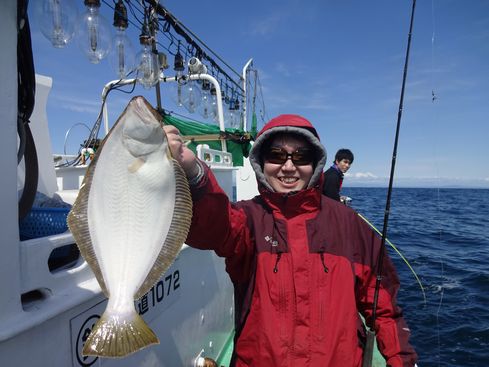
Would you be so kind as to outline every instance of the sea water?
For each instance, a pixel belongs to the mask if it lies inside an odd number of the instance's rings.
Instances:
[[[389,254],[396,266],[401,280],[401,286],[398,296],[398,303],[411,330],[411,342],[418,354],[420,367],[489,366],[489,189],[447,189],[397,188],[393,190],[387,237],[405,256],[420,278],[426,294],[426,303],[420,287],[408,267],[390,247]],[[351,207],[364,216],[382,232],[387,188],[356,188],[344,187],[341,194],[352,197]]]

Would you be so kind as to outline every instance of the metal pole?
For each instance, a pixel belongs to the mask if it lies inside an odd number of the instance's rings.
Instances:
[[[242,104],[243,108],[242,117],[242,121],[243,123],[241,128],[245,131],[249,130],[248,129],[247,124],[247,104],[248,100],[247,95],[247,88],[246,90],[247,82],[247,76],[248,68],[253,65],[253,59],[250,59],[245,65],[243,68],[242,76],[243,88],[243,99]]]
[[[152,49],[153,57],[155,57],[158,61],[158,52],[156,46],[156,31],[154,14],[152,14],[152,18],[149,19],[149,24],[151,35]],[[158,80],[154,87],[155,87],[156,97],[157,109],[158,111],[162,111],[161,97],[160,82],[158,77]],[[156,20],[156,24],[158,24],[157,21],[157,17]]]

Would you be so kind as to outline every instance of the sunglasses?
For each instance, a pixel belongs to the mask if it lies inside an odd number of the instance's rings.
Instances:
[[[295,166],[300,166],[312,164],[314,160],[314,152],[310,149],[299,149],[292,153],[288,153],[288,152],[281,148],[271,148],[265,155],[265,161],[274,164],[284,164],[290,157]]]

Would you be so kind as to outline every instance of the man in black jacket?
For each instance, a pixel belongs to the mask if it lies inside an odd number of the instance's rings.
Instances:
[[[336,152],[334,164],[326,171],[324,175],[324,179],[323,194],[337,201],[341,201],[340,192],[343,181],[344,174],[347,172],[353,162],[354,158],[353,153],[348,149],[341,149]]]

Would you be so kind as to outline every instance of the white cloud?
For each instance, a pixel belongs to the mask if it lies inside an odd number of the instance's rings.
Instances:
[[[258,36],[266,36],[271,34],[275,32],[281,23],[288,18],[288,14],[276,12],[265,18],[257,21],[252,24],[251,28],[251,35]]]
[[[363,179],[370,178],[375,179],[380,178],[374,174],[370,172],[357,172],[352,174],[351,173],[347,173],[346,172],[345,177],[349,178],[358,179]]]
[[[101,101],[88,100],[81,97],[63,95],[58,93],[57,95],[53,96],[59,105],[64,109],[80,113],[98,114],[101,108]]]
[[[287,66],[283,63],[277,63],[276,68],[277,72],[285,76],[286,77],[290,77],[292,74]]]
[[[307,22],[311,23],[317,19],[319,14],[316,8],[313,4],[309,4],[305,8],[301,0],[288,0],[286,1],[281,1],[279,6],[275,6],[261,13],[263,17],[259,18],[259,14],[254,14],[253,17],[254,21],[251,23],[251,27],[250,35],[262,37],[282,32],[284,28],[291,24],[301,24],[301,22]]]
[[[80,113],[86,113],[95,114],[99,112],[99,109],[94,107],[79,105],[67,105],[62,107],[64,108],[64,109],[75,112]]]
[[[394,187],[401,187],[446,188],[482,188],[489,189],[489,177],[485,178],[474,178],[422,177],[398,177],[394,179]],[[366,187],[387,187],[389,182],[388,177],[379,177],[369,172],[365,173],[347,174],[346,175],[344,183],[345,187],[351,186]]]
[[[309,109],[319,110],[322,111],[329,110],[333,108],[333,106],[326,103],[327,98],[326,97],[322,97],[316,96],[316,97],[309,99],[303,103],[304,108]]]

